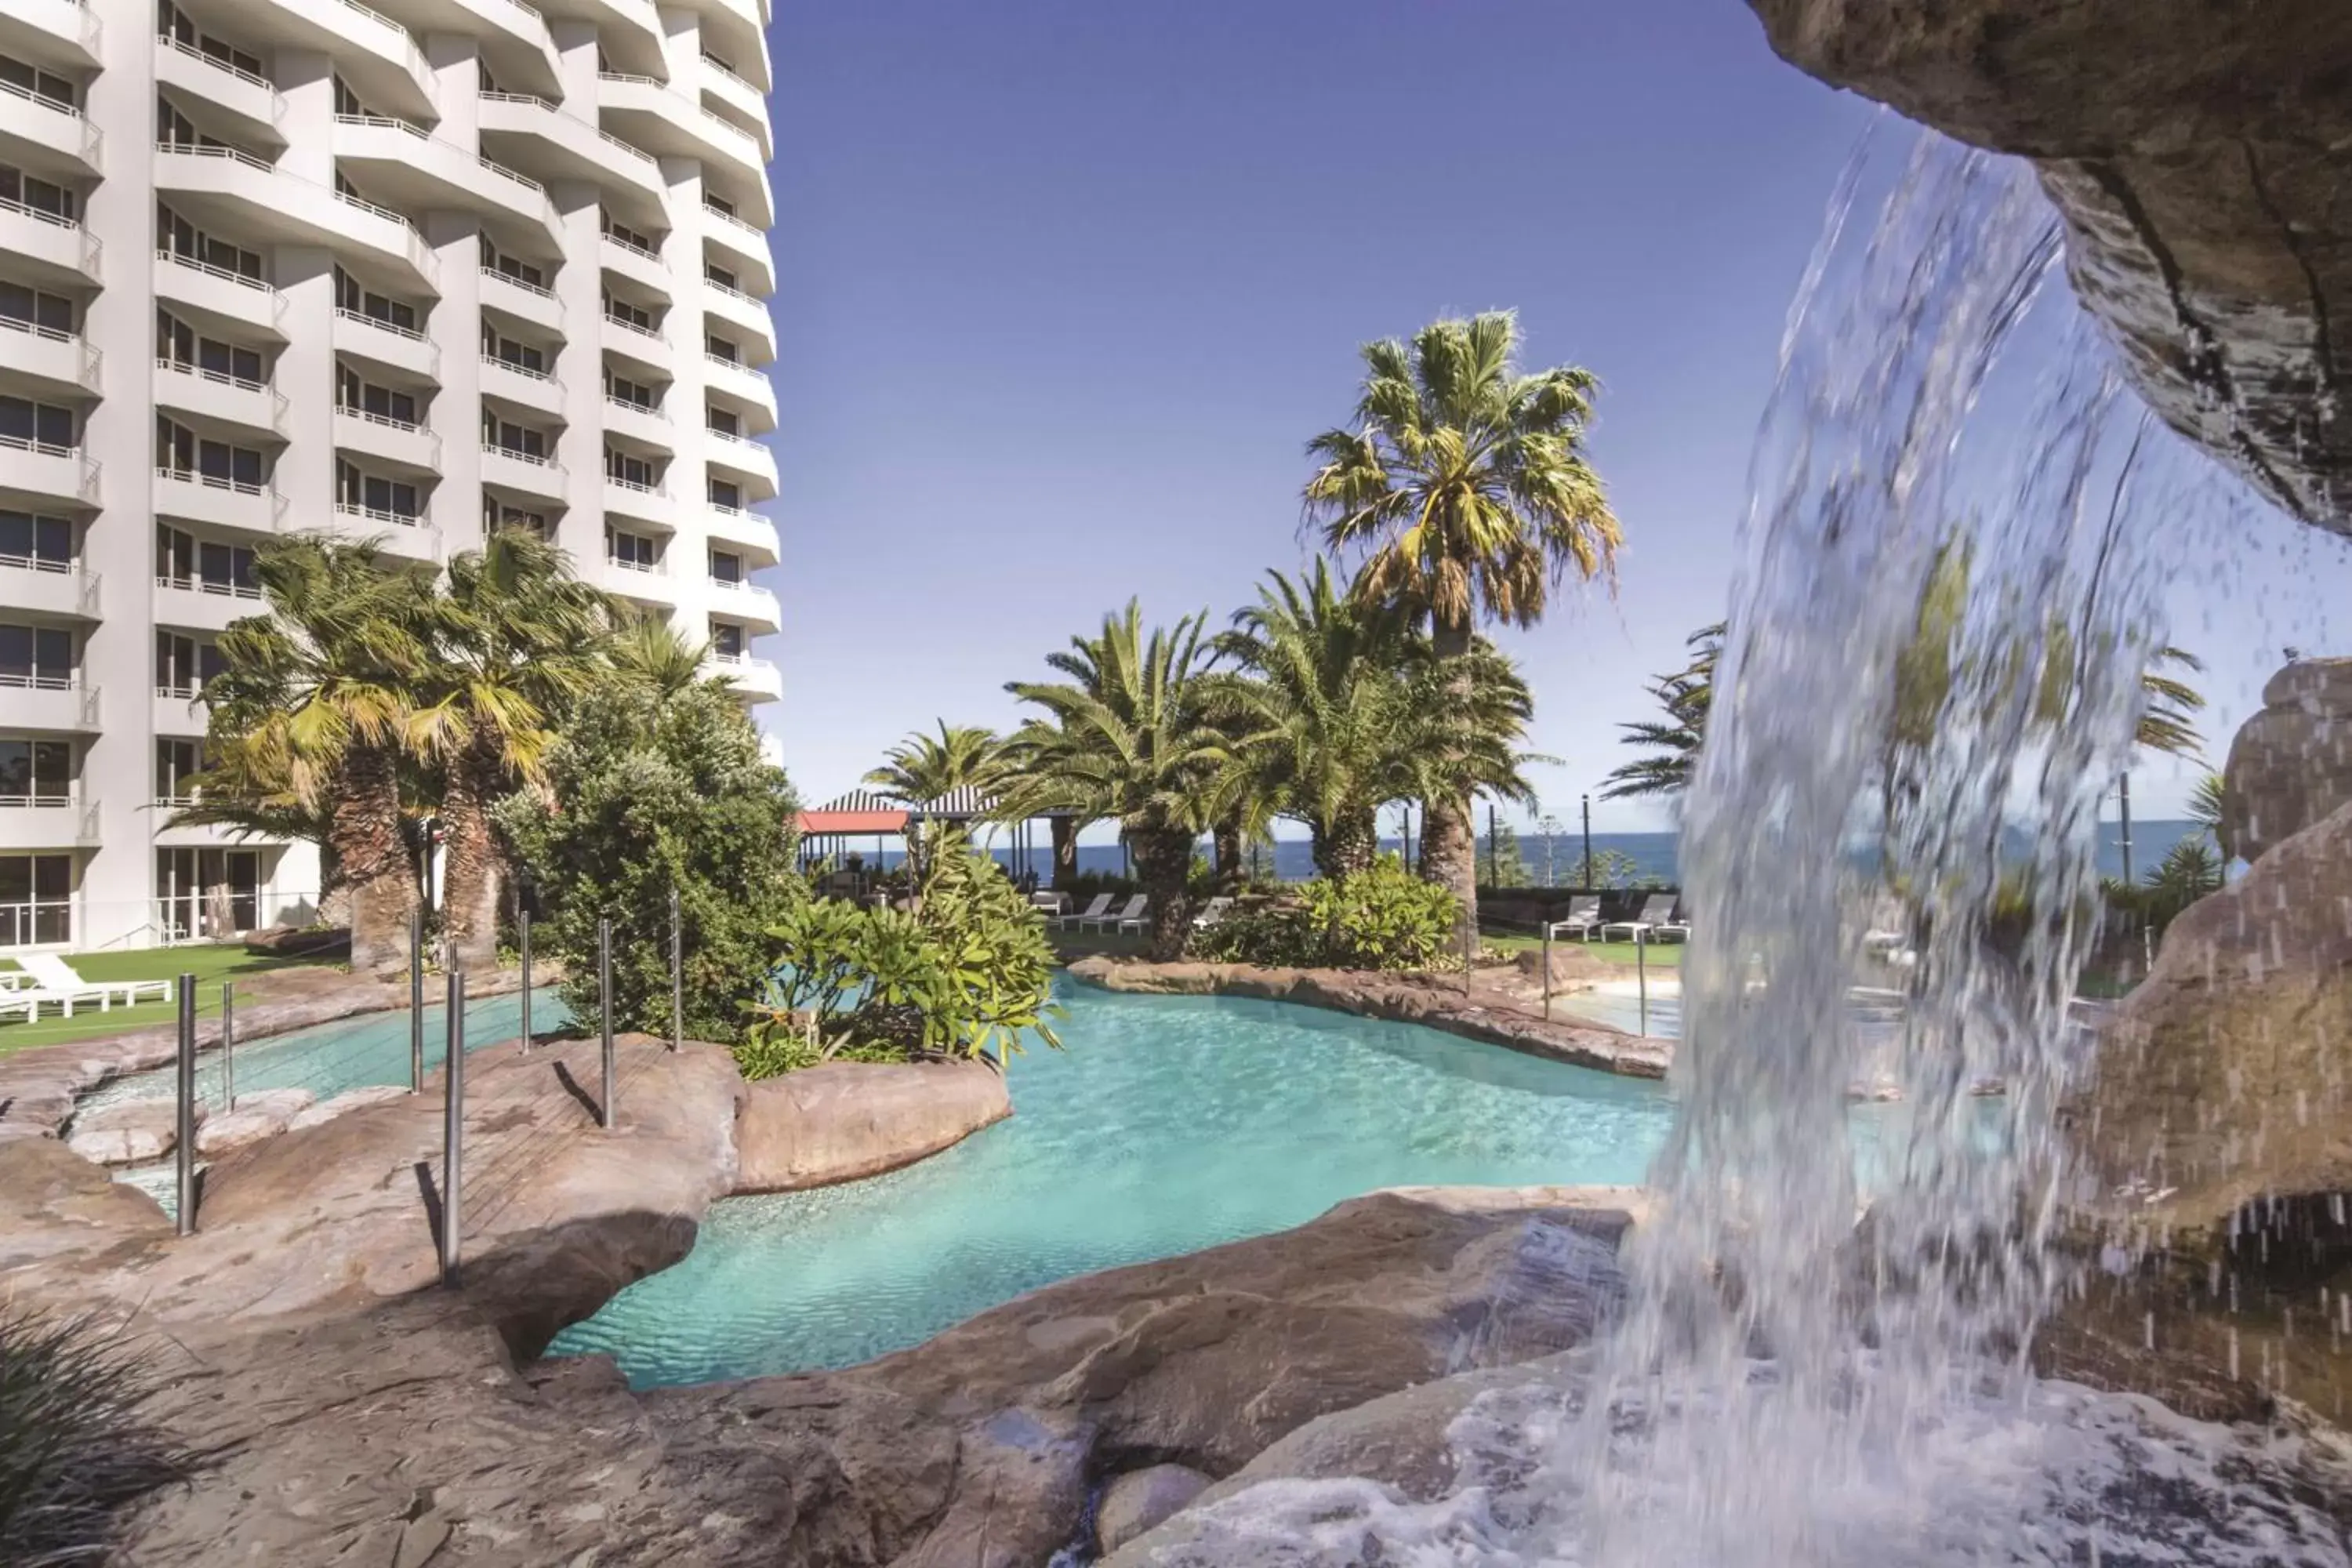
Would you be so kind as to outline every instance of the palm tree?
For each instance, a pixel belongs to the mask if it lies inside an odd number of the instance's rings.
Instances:
[[[1203,638],[1205,615],[1187,616],[1168,631],[1143,631],[1136,601],[1106,618],[1098,637],[1073,637],[1070,649],[1047,657],[1065,682],[1013,682],[1006,689],[1045,711],[1013,738],[1020,768],[997,802],[1000,819],[1012,820],[1060,812],[1082,821],[1117,821],[1150,901],[1150,952],[1155,958],[1174,959],[1182,950],[1192,914],[1187,883],[1195,843],[1224,813],[1232,752],[1230,738],[1215,721],[1222,693],[1206,670],[1211,651]]]
[[[432,600],[429,579],[369,542],[296,534],[260,550],[254,568],[269,611],[232,623],[218,640],[224,667],[204,691],[209,713],[207,751],[218,760],[211,775],[226,794],[255,789],[254,809],[324,816],[328,854],[349,889],[354,970],[391,971],[405,964],[405,929],[417,902],[402,828],[402,773],[413,716],[431,667]]]
[[[493,533],[480,550],[462,552],[449,560],[446,593],[435,603],[435,661],[429,693],[410,720],[414,744],[440,763],[446,774],[440,814],[445,826],[444,935],[454,961],[469,966],[495,964],[502,861],[490,820],[490,808],[516,784],[542,786],[546,757],[563,713],[605,669],[602,646],[612,615],[607,596],[574,577],[567,553],[530,530],[510,527]]]
[[[992,730],[976,726],[951,726],[940,720],[935,735],[914,731],[887,753],[887,763],[869,772],[863,779],[887,795],[911,806],[919,806],[965,786],[986,792],[1003,781],[1007,770],[1003,742]]]
[[[664,616],[651,615],[624,619],[606,645],[605,654],[608,664],[624,679],[639,685],[661,700],[677,696],[707,678],[703,668],[707,647],[677,632]]]
[[[1520,338],[1514,314],[1499,311],[1431,323],[1407,344],[1388,339],[1362,348],[1366,371],[1354,429],[1329,430],[1308,444],[1319,466],[1305,489],[1305,504],[1331,547],[1367,551],[1357,591],[1426,621],[1440,661],[1465,659],[1482,618],[1530,626],[1543,616],[1550,586],[1571,570],[1581,581],[1612,575],[1622,531],[1581,449],[1596,378],[1575,366],[1520,374],[1515,359]],[[1475,850],[1465,795],[1424,802],[1423,874],[1454,889],[1462,902],[1466,939],[1475,942]]]
[[[1719,622],[1693,633],[1685,641],[1693,655],[1684,670],[1660,677],[1646,689],[1666,713],[1664,721],[1622,723],[1623,743],[1657,753],[1622,765],[1605,776],[1601,793],[1603,799],[1679,795],[1688,787],[1705,731],[1715,670],[1728,626]]]

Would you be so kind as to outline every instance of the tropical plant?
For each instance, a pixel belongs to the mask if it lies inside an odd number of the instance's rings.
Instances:
[[[1663,721],[1621,723],[1622,743],[1655,753],[1619,766],[1605,776],[1601,793],[1603,799],[1679,795],[1688,787],[1705,731],[1715,671],[1727,627],[1719,622],[1695,632],[1685,640],[1692,657],[1682,670],[1657,678],[1646,689],[1666,715]]]
[[[1454,953],[1459,911],[1450,889],[1417,878],[1396,857],[1382,855],[1366,868],[1339,878],[1319,878],[1298,888],[1293,897],[1266,909],[1227,918],[1196,935],[1195,945],[1203,956],[1218,961],[1267,965],[1391,971],[1428,969],[1448,960]]]
[[[1192,910],[1188,882],[1195,842],[1224,815],[1220,785],[1231,778],[1232,739],[1216,722],[1223,689],[1208,674],[1202,616],[1186,616],[1171,630],[1144,632],[1136,601],[1122,612],[1106,616],[1098,637],[1073,637],[1070,649],[1049,656],[1047,663],[1068,679],[1059,682],[1013,682],[1007,690],[1047,715],[1025,724],[1016,738],[1021,770],[999,798],[998,816],[1007,821],[1063,811],[1081,821],[1117,821],[1150,902],[1150,952],[1160,959],[1180,955]]]
[[[910,806],[919,806],[966,786],[987,793],[999,783],[1006,773],[1003,742],[992,730],[976,726],[950,726],[942,720],[938,722],[936,734],[914,731],[886,754],[886,763],[866,773],[864,781],[889,797]]]
[[[20,1306],[0,1307],[0,1563],[29,1565],[100,1563],[110,1558],[127,1505],[189,1474],[193,1458],[154,1426],[145,1410],[158,1382],[132,1342],[92,1318],[47,1315]]]
[[[719,682],[698,682],[667,699],[636,683],[614,682],[588,691],[544,762],[545,788],[517,791],[499,803],[495,816],[518,864],[531,871],[540,891],[540,947],[565,965],[562,994],[575,1017],[592,1026],[598,1020],[597,962],[599,921],[612,920],[614,1026],[665,1034],[670,1026],[669,900],[678,894],[684,931],[684,1032],[696,1038],[731,1042],[744,1026],[744,1007],[765,994],[770,942],[765,932],[808,895],[794,866],[798,805],[782,771],[761,761],[758,733],[733,696]]]
[[[439,762],[444,782],[439,814],[445,830],[446,868],[441,898],[442,931],[453,961],[470,967],[496,965],[502,858],[490,821],[493,805],[515,786],[544,791],[547,759],[569,710],[606,670],[602,646],[612,611],[604,595],[574,578],[565,552],[532,531],[518,528],[496,531],[480,550],[462,552],[448,562],[446,589],[435,602],[435,650],[426,692],[409,726],[415,746]]]
[[[258,551],[254,570],[268,611],[234,622],[218,639],[223,668],[205,688],[211,766],[191,782],[217,811],[238,800],[261,821],[323,820],[328,851],[350,897],[353,969],[382,972],[405,966],[406,930],[418,894],[403,832],[402,776],[409,750],[411,722],[433,668],[433,608],[429,577],[383,552],[375,543],[306,534],[270,542]]]
[[[616,676],[662,700],[677,695],[711,678],[705,674],[706,645],[679,634],[664,616],[648,615],[624,619],[605,645],[606,658]]]
[[[2235,857],[2225,828],[2226,786],[2223,775],[2208,773],[2201,776],[2191,793],[2188,807],[2188,818],[2212,840],[2226,860]]]
[[[1514,314],[1500,311],[1433,322],[1407,343],[1384,339],[1361,349],[1366,370],[1353,429],[1330,429],[1308,444],[1318,468],[1305,488],[1305,504],[1332,548],[1365,552],[1357,591],[1428,622],[1435,655],[1466,689],[1465,659],[1482,618],[1529,626],[1543,616],[1550,587],[1570,570],[1582,580],[1612,575],[1622,530],[1581,448],[1597,380],[1585,370],[1565,366],[1522,375],[1516,362],[1520,337]],[[1475,941],[1475,880],[1466,787],[1425,798],[1423,873],[1455,890],[1466,932]]]

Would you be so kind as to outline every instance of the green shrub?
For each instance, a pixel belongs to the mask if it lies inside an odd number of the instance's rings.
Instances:
[[[664,698],[619,683],[590,694],[550,757],[548,795],[520,794],[500,804],[497,818],[517,861],[536,879],[541,908],[534,925],[535,948],[566,966],[562,994],[575,1018],[592,1029],[598,1023],[598,920],[612,918],[614,1027],[665,1035],[670,1026],[669,896],[677,888],[683,921],[685,1034],[722,1043],[740,1037],[746,1005],[763,994],[769,972],[767,928],[807,898],[794,865],[797,804],[782,771],[761,761],[756,730],[730,693],[706,682]]]
[[[58,1318],[12,1307],[0,1313],[0,1563],[34,1565],[99,1563],[109,1555],[124,1506],[188,1474],[188,1455],[152,1428],[142,1415],[154,1382],[125,1341],[87,1318]]]
[[[1228,919],[1195,935],[1194,950],[1205,958],[1274,966],[1401,971],[1436,968],[1450,960],[1459,907],[1451,891],[1406,871],[1399,858],[1382,855],[1370,868],[1338,879],[1319,879],[1298,887],[1295,901]]]

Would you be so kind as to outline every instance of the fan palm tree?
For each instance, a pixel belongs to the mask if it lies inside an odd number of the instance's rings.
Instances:
[[[1047,657],[1063,682],[1013,682],[1006,689],[1045,711],[1013,737],[1020,772],[1009,780],[997,805],[1003,821],[1064,812],[1081,821],[1116,821],[1129,848],[1150,908],[1150,952],[1161,960],[1180,956],[1191,922],[1188,879],[1195,843],[1226,811],[1233,742],[1215,720],[1223,696],[1209,671],[1203,614],[1186,616],[1169,630],[1144,630],[1136,601],[1106,618],[1098,637],[1074,637],[1069,649]]]
[[[1597,379],[1575,366],[1520,374],[1517,317],[1498,311],[1433,322],[1406,344],[1391,339],[1368,344],[1355,429],[1330,429],[1308,444],[1318,467],[1305,489],[1305,505],[1330,547],[1366,552],[1357,586],[1362,595],[1425,619],[1440,661],[1464,660],[1481,619],[1528,626],[1542,617],[1551,586],[1570,572],[1581,580],[1612,576],[1622,530],[1581,448]],[[1475,849],[1465,795],[1424,802],[1423,874],[1452,888],[1462,901],[1467,940],[1475,942]]]
[[[1679,795],[1688,787],[1705,731],[1716,668],[1727,628],[1725,623],[1717,623],[1692,634],[1685,641],[1693,655],[1684,670],[1658,678],[1647,689],[1665,713],[1664,721],[1621,723],[1623,743],[1656,753],[1622,765],[1605,776],[1601,793],[1603,799]]]
[[[268,613],[235,621],[218,639],[224,668],[204,690],[209,712],[207,751],[217,761],[198,785],[237,798],[259,813],[284,812],[324,818],[327,850],[349,890],[354,970],[385,972],[405,964],[405,927],[417,904],[402,827],[402,773],[413,719],[433,663],[430,579],[368,542],[298,534],[263,547],[254,566]]]
[[[951,726],[940,720],[935,734],[914,731],[886,753],[887,763],[866,774],[863,782],[908,806],[919,806],[961,788],[970,787],[986,792],[1003,780],[1006,771],[1003,743],[992,730],[977,726]]]
[[[502,858],[491,826],[490,808],[517,784],[543,786],[545,761],[564,712],[606,669],[602,646],[613,612],[606,595],[575,578],[567,553],[529,529],[509,528],[493,532],[480,550],[461,552],[448,562],[446,591],[434,605],[435,662],[426,700],[419,703],[409,722],[414,747],[441,763],[445,777],[440,813],[445,827],[444,935],[454,961],[468,966],[495,964]]]
[[[605,646],[605,657],[614,674],[650,691],[658,700],[667,700],[683,693],[705,679],[706,646],[677,632],[664,616],[649,615],[623,619]]]

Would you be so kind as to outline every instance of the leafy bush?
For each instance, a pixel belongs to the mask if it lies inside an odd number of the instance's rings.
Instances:
[[[1205,958],[1265,965],[1398,971],[1433,968],[1449,959],[1459,909],[1452,891],[1408,872],[1396,856],[1382,856],[1370,868],[1338,879],[1318,879],[1298,888],[1296,901],[1227,919],[1195,936],[1194,948]]]
[[[0,1313],[0,1563],[21,1564],[94,1563],[108,1557],[122,1507],[188,1473],[191,1462],[184,1452],[148,1425],[142,1413],[154,1383],[122,1339],[86,1318],[55,1318],[13,1307]]]
[[[1139,882],[1132,878],[1099,871],[1082,871],[1076,873],[1065,883],[1056,882],[1053,890],[1068,895],[1076,908],[1083,909],[1098,894],[1110,893],[1117,902],[1142,890]]]
[[[911,913],[819,900],[789,912],[770,929],[770,993],[749,1010],[755,1020],[737,1058],[747,1078],[761,1079],[830,1059],[902,1059],[928,1052],[1003,1061],[1030,1032],[1058,1048],[1053,1024],[1063,1011],[1050,1001],[1052,958],[1039,915],[997,867],[973,856],[961,840],[934,857]]]
[[[614,1027],[664,1034],[670,1028],[669,896],[677,888],[683,918],[685,1033],[691,1037],[731,1042],[741,1033],[745,1005],[763,995],[770,966],[767,928],[807,899],[793,863],[797,804],[783,772],[761,761],[755,728],[731,694],[708,682],[663,698],[621,683],[589,694],[549,759],[549,795],[519,794],[501,803],[497,817],[517,860],[537,881],[541,911],[534,923],[534,945],[566,966],[562,994],[574,1016],[592,1028],[598,1020],[598,919],[612,918]]]

